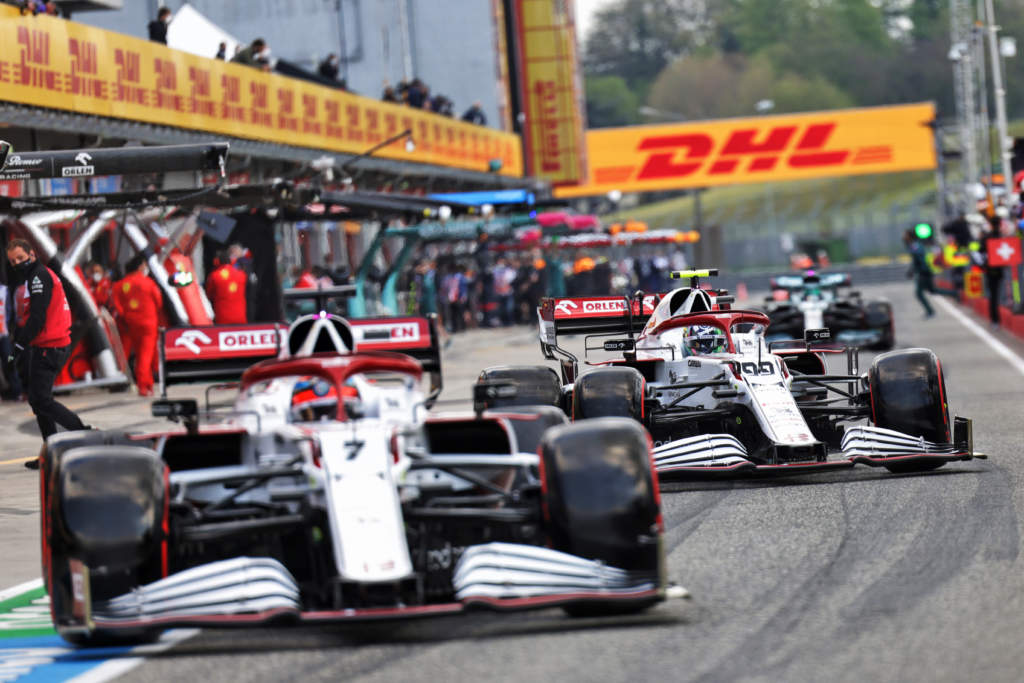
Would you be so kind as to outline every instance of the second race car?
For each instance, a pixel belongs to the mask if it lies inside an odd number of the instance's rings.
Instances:
[[[884,299],[864,300],[859,291],[847,289],[852,285],[850,275],[843,273],[819,274],[811,269],[800,275],[781,275],[771,279],[772,295],[766,299],[765,311],[771,323],[765,337],[769,342],[784,339],[801,338],[806,329],[828,329],[833,339],[849,346],[889,350],[895,346],[895,337],[892,305]]]
[[[764,338],[770,319],[761,312],[731,310],[732,297],[720,290],[701,288],[698,278],[718,273],[712,270],[672,273],[690,279],[690,285],[661,296],[618,297],[544,300],[539,308],[541,349],[548,359],[560,361],[561,378],[548,366],[494,367],[483,372],[480,379],[514,381],[524,388],[513,401],[558,404],[576,421],[607,416],[629,416],[643,424],[653,436],[658,475],[706,475],[744,473],[791,473],[847,467],[860,463],[900,472],[931,469],[949,462],[974,458],[970,420],[958,417],[950,422],[941,364],[928,349],[906,349],[879,355],[864,374],[859,371],[857,350],[830,344],[828,330],[809,330],[805,340],[769,345]],[[559,335],[585,334],[585,352],[608,351],[619,356],[595,363],[589,372],[580,373],[580,359],[559,344]],[[827,354],[841,354],[846,362],[845,372],[830,373],[825,362]]]

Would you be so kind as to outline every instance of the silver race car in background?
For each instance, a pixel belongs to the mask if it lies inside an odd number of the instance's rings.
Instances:
[[[892,305],[884,299],[864,300],[859,291],[847,289],[852,285],[849,274],[831,273],[821,274],[810,270],[801,275],[783,275],[772,278],[770,284],[772,293],[765,301],[765,310],[771,322],[765,337],[768,342],[802,338],[805,330],[828,329],[836,342],[853,347],[868,347],[883,350],[893,349],[895,342]]]

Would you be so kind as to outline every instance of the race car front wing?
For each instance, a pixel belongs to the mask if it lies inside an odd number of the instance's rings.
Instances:
[[[279,620],[297,622],[349,621],[423,617],[457,613],[473,607],[510,611],[586,603],[649,605],[667,598],[667,588],[658,576],[619,569],[605,564],[547,548],[505,543],[493,543],[467,547],[455,568],[453,583],[457,602],[420,605],[319,610],[303,609],[298,583],[280,561],[265,557],[241,557],[214,562],[182,571],[110,599],[83,606],[81,624],[59,624],[61,630],[87,633],[97,629],[112,631],[185,626],[234,626],[255,625]],[[79,573],[76,581],[88,583],[88,570]],[[88,589],[78,594],[88,602]]]
[[[905,468],[935,466],[948,462],[987,457],[973,450],[972,423],[968,418],[955,417],[952,443],[938,443],[893,430],[866,425],[849,427],[843,436],[839,451],[833,452],[833,458],[819,461],[800,461],[772,464],[752,461],[745,447],[736,437],[728,434],[707,434],[676,440],[660,445],[653,450],[655,468],[659,475],[683,478],[753,474],[795,474],[845,468],[858,464],[879,467],[900,465]]]

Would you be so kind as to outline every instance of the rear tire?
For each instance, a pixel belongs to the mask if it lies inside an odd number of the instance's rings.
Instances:
[[[645,379],[636,369],[628,367],[609,367],[598,369],[580,376],[574,383],[572,402],[572,421],[592,418],[607,417],[627,417],[642,422],[644,417],[644,405]]]
[[[650,575],[658,588],[664,588],[665,578],[658,486],[650,455],[650,441],[646,430],[634,421],[621,418],[603,419],[552,428],[546,433],[540,448],[545,509],[545,528],[554,549],[592,560],[599,560],[610,566]],[[573,616],[590,616],[638,612],[654,604],[660,596],[629,602],[589,602],[565,606],[565,611]]]
[[[946,392],[939,362],[934,353],[929,350],[920,348],[891,351],[876,357],[868,373],[872,412],[872,422],[879,427],[890,429],[938,443],[949,443],[951,439],[946,400]],[[885,467],[893,472],[906,472],[925,471],[938,468],[944,463],[933,463],[921,465],[895,463]]]
[[[545,366],[513,365],[491,366],[483,370],[478,377],[477,383],[494,381],[507,382],[515,385],[517,391],[515,396],[505,398],[495,397],[488,399],[485,409],[492,409],[519,406],[561,406],[561,382],[557,373],[552,368]]]

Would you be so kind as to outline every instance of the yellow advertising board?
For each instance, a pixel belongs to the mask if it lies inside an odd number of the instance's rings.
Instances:
[[[931,123],[936,116],[933,103],[916,104],[671,124],[587,130],[589,184],[556,188],[556,197],[599,195],[610,191],[635,192],[710,187],[733,184],[797,180],[821,177],[932,169],[937,165]]]
[[[529,174],[549,181],[554,184],[577,183],[585,179],[585,160],[586,154],[573,17],[573,0],[516,0],[514,4],[515,28],[517,37],[521,110],[525,113],[524,142]]]
[[[375,152],[375,156],[487,172],[491,160],[501,160],[501,175],[522,176],[522,153],[518,136],[404,106],[386,103],[308,82],[264,72],[251,67],[192,55],[154,43],[48,16],[0,16],[0,100],[24,104],[324,150],[357,154],[407,129],[412,130],[416,149],[408,153],[402,140]]]

